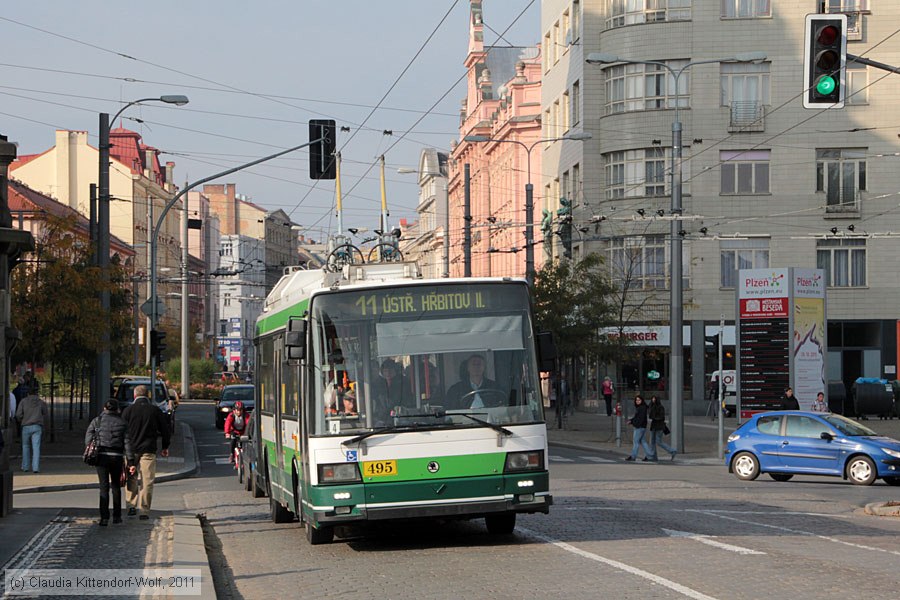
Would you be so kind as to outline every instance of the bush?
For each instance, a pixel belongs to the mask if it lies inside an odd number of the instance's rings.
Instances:
[[[205,383],[211,379],[213,373],[219,370],[215,361],[208,359],[189,359],[189,369],[191,382]],[[181,361],[180,356],[166,361],[164,368],[165,377],[160,373],[160,377],[165,379],[173,385],[180,388],[181,376]],[[193,393],[194,388],[193,384],[190,388]]]
[[[194,400],[199,399],[216,399],[220,397],[223,386],[214,384],[200,383],[190,385],[189,389],[190,391],[190,398]]]

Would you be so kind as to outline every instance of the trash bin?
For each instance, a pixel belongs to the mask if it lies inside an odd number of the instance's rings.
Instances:
[[[836,414],[846,415],[845,411],[849,406],[846,401],[847,397],[846,387],[842,381],[828,381],[828,403],[829,411]]]
[[[892,386],[887,380],[872,378],[858,378],[855,383],[855,392],[853,400],[853,407],[855,416],[875,415],[884,417],[890,415],[893,410],[894,395]]]

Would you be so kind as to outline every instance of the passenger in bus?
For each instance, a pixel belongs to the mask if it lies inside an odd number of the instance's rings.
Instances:
[[[446,402],[447,408],[460,410],[471,408],[480,408],[488,406],[494,406],[503,399],[496,382],[485,377],[486,360],[481,354],[474,354],[461,364],[460,381],[450,387],[447,393]],[[488,394],[487,390],[492,390]]]
[[[390,357],[382,362],[380,369],[380,376],[374,385],[377,411],[383,415],[389,416],[392,409],[397,406],[409,407],[413,405],[410,401],[411,394],[405,378],[402,376],[400,364]]]
[[[344,392],[341,399],[341,406],[339,412],[340,415],[345,416],[358,416],[358,408],[356,394],[356,383],[352,381]]]

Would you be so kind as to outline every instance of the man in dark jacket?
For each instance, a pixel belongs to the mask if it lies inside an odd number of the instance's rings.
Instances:
[[[636,395],[634,401],[635,411],[634,415],[629,422],[634,428],[632,454],[625,459],[628,461],[635,461],[641,447],[643,447],[645,456],[642,461],[656,461],[657,459],[646,438],[646,434],[648,422],[648,408],[641,395]]]
[[[150,403],[148,395],[150,389],[145,385],[137,385],[134,392],[135,402],[123,411],[122,416],[125,422],[131,449],[127,456],[131,476],[128,481],[126,499],[129,515],[134,515],[140,506],[140,519],[144,520],[148,519],[152,500],[152,493],[156,471],[157,438],[162,436],[162,446],[161,455],[167,458],[170,441],[170,431],[165,417],[160,409]]]

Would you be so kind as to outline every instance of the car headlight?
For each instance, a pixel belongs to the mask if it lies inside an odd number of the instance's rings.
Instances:
[[[735,433],[728,435],[727,442],[732,442],[736,441],[741,438],[740,434]]]
[[[220,410],[220,412],[226,413],[230,411],[231,410],[227,407],[222,407],[218,410]]]
[[[513,452],[508,454],[506,459],[504,472],[512,472],[536,470],[542,470],[544,464],[543,455],[543,451],[530,451],[526,452]]]
[[[359,470],[356,463],[338,463],[336,464],[327,464],[319,465],[319,483],[338,483],[361,481]]]
[[[890,456],[897,458],[900,458],[900,451],[898,451],[886,448],[881,448],[881,450]]]

